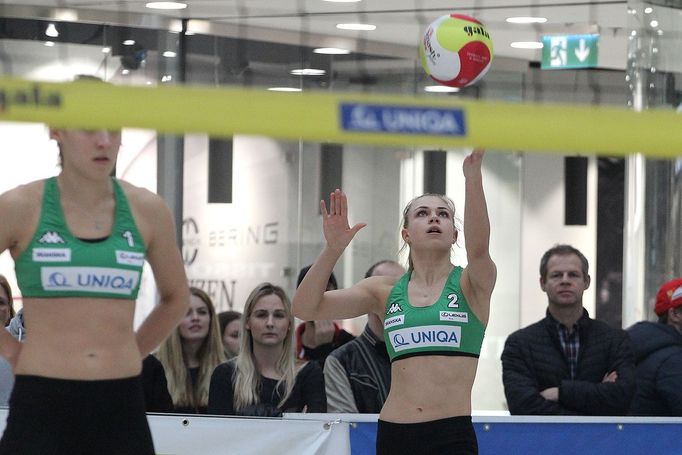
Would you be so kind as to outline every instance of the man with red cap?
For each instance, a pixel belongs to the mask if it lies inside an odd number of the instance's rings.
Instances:
[[[639,322],[628,329],[635,353],[636,363],[637,391],[631,405],[630,414],[642,416],[682,416],[682,278],[677,278],[662,285],[657,294],[654,311],[658,317],[658,322]]]

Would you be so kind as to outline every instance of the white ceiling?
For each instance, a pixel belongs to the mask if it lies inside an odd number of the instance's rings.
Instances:
[[[417,44],[425,27],[440,15],[456,12],[476,17],[486,25],[492,38],[498,63],[504,58],[541,61],[541,51],[516,49],[510,47],[511,41],[541,41],[544,34],[573,34],[596,33],[600,35],[599,66],[604,68],[625,69],[628,38],[632,24],[642,23],[645,28],[651,19],[658,19],[661,29],[679,30],[682,19],[681,11],[658,7],[646,15],[642,10],[629,15],[627,1],[611,0],[575,1],[545,0],[460,0],[455,7],[451,0],[365,0],[355,3],[342,3],[317,0],[185,0],[189,7],[179,11],[151,10],[145,7],[146,0],[135,0],[106,2],[101,0],[25,0],[21,3],[0,0],[0,14],[40,7],[45,16],[77,18],[83,20],[106,22],[119,20],[130,23],[131,16],[141,25],[153,25],[157,20],[167,23],[168,19],[190,18],[189,29],[201,32],[215,32],[226,35],[311,45],[348,47],[355,50],[370,49],[408,58],[417,56]],[[369,32],[354,32],[335,29],[336,23],[360,22],[376,24],[377,30]],[[548,22],[540,25],[522,25],[506,23],[505,19],[511,16],[543,16]],[[70,16],[63,16],[66,10],[73,10]]]

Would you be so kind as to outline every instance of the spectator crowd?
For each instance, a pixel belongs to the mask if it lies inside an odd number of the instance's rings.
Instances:
[[[288,412],[379,413],[391,386],[391,365],[384,340],[384,322],[371,315],[357,338],[342,328],[337,321],[326,320],[302,322],[296,327],[289,297],[281,287],[264,282],[252,291],[241,313],[233,310],[217,313],[209,295],[200,289],[190,288],[189,310],[175,330],[168,336],[157,351],[143,359],[142,378],[147,412],[257,416],[279,416]],[[501,355],[504,391],[509,412],[513,415],[658,416],[682,416],[682,286],[682,277],[663,283],[656,296],[654,311],[657,321],[641,321],[623,331],[593,318],[583,306],[583,294],[591,284],[587,258],[571,245],[555,245],[540,259],[539,286],[547,297],[546,317],[509,335]],[[0,321],[17,340],[22,341],[31,333],[25,326],[22,309],[15,311],[12,290],[6,278],[0,275]],[[10,363],[0,357],[0,404],[7,405],[14,382]],[[406,270],[395,261],[383,260],[371,266],[364,277],[383,276],[400,277]],[[327,290],[339,289],[334,274],[329,277]],[[297,280],[299,285],[310,266],[302,269]]]

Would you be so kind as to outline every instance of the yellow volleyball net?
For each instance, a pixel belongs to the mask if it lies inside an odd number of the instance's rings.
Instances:
[[[230,136],[236,134],[264,135],[278,139],[394,146],[398,145],[442,148],[453,147],[478,147],[494,149],[621,155],[640,153],[658,157],[676,157],[682,152],[682,117],[671,110],[636,112],[627,108],[584,106],[561,104],[504,102],[446,99],[427,99],[423,97],[348,93],[279,93],[256,89],[230,88],[208,88],[204,86],[166,86],[154,87],[114,86],[84,81],[65,83],[44,83],[5,78],[0,80],[0,121],[43,122],[55,127],[112,128],[130,127],[152,129],[162,133],[181,133],[204,132],[214,136]]]

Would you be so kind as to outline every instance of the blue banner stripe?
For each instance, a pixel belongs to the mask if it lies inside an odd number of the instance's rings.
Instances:
[[[379,133],[411,134],[416,135],[456,136],[464,136],[466,132],[466,126],[463,109],[457,109],[394,106],[356,103],[340,103],[342,130],[347,131]]]

